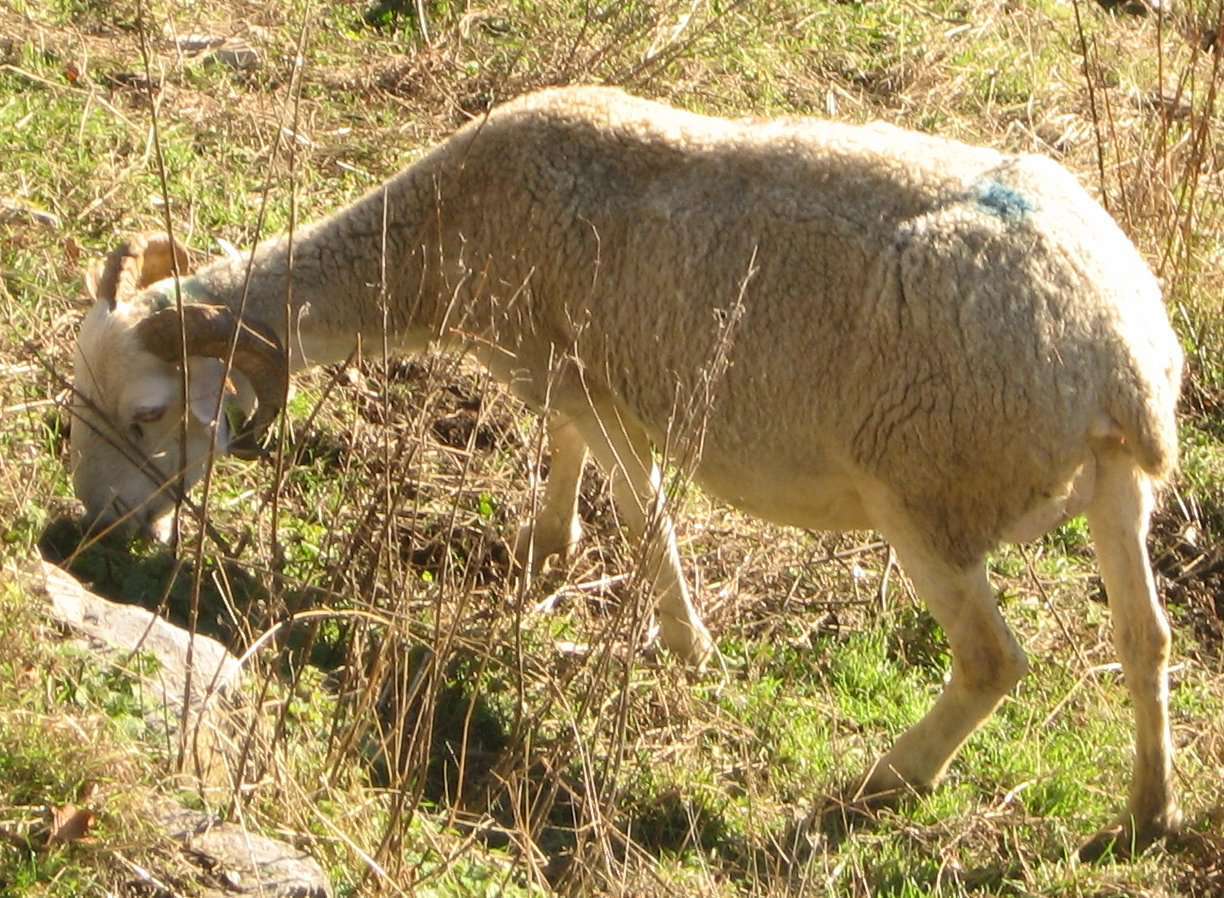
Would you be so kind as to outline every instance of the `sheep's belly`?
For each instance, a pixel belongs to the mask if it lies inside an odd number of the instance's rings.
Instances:
[[[1082,512],[1092,499],[1095,487],[1095,459],[1091,458],[1076,471],[1072,478],[1048,495],[1040,497],[1019,519],[1010,522],[1001,533],[1001,541],[1012,543],[1028,542],[1039,538],[1061,524]]]
[[[877,525],[869,516],[862,496],[871,495],[872,485],[869,481],[857,482],[852,475],[841,472],[830,472],[819,475],[797,475],[787,472],[771,472],[763,464],[753,468],[721,465],[706,459],[697,470],[697,479],[703,488],[718,498],[755,517],[772,523],[809,529],[838,531],[873,528]],[[1038,538],[1082,511],[1092,499],[1095,485],[1095,461],[1090,457],[1069,479],[1036,498],[1020,515],[1005,522],[993,538],[1005,542],[1025,542]]]
[[[858,490],[850,479],[841,475],[771,477],[768,472],[759,469],[752,471],[722,469],[716,465],[702,464],[697,473],[697,479],[703,489],[731,505],[759,519],[781,525],[820,530],[841,530],[864,529],[871,526]]]

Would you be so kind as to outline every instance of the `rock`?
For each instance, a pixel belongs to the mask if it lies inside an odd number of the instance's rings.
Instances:
[[[215,679],[214,690],[224,693],[235,688],[240,682],[242,669],[238,661],[219,641],[197,633],[193,640],[191,634],[141,606],[116,603],[88,591],[71,575],[57,566],[43,561],[42,568],[45,590],[52,603],[51,610],[57,620],[110,646],[128,652],[141,651],[153,654],[161,665],[163,678],[181,683],[186,681],[186,658],[189,646],[192,653],[193,689],[199,688],[202,679],[206,690]]]
[[[257,50],[241,38],[206,35],[189,35],[178,39],[177,44],[180,51],[186,56],[198,61],[214,60],[234,70],[246,72],[258,68],[261,63],[261,57]]]
[[[27,223],[41,226],[50,230],[58,231],[61,227],[60,219],[52,213],[41,209],[19,198],[7,196],[0,196],[0,224]]]
[[[238,894],[260,895],[266,898],[332,898],[330,884],[319,863],[303,851],[283,842],[251,832],[231,823],[221,823],[209,814],[184,808],[174,803],[156,815],[159,825],[171,839],[181,844],[191,861],[207,874],[212,884],[199,893],[207,898],[224,898]]]
[[[191,650],[191,686],[188,701],[188,744],[202,782],[214,782],[218,773],[227,782],[229,716],[221,699],[236,699],[242,679],[242,665],[221,643],[203,635],[192,635],[140,606],[112,602],[89,591],[66,571],[40,560],[31,576],[27,568],[18,575],[30,592],[46,594],[51,617],[83,636],[97,655],[113,663],[124,663],[137,651],[155,656],[160,669],[145,677],[147,689],[154,698],[145,722],[152,728],[172,736],[176,746],[187,683],[187,652]],[[159,830],[181,846],[186,857],[199,872],[197,887],[188,893],[210,898],[256,895],[266,898],[332,898],[331,886],[321,866],[303,850],[185,807],[169,799],[150,813]],[[161,874],[154,872],[147,881],[158,887]]]
[[[249,71],[258,67],[262,61],[257,50],[245,42],[239,39],[231,38],[212,51],[212,57],[222,64],[239,71]]]
[[[1162,14],[1167,17],[1172,14],[1173,0],[1098,0],[1098,4],[1105,9],[1112,12],[1119,12],[1131,15],[1144,16],[1150,13]]]
[[[74,577],[52,564],[41,561],[41,586],[49,601],[51,615],[62,624],[87,637],[91,646],[121,664],[137,650],[155,656],[159,669],[145,677],[153,698],[145,723],[156,732],[166,734],[169,746],[178,747],[184,700],[188,697],[187,742],[199,776],[206,781],[224,781],[224,746],[229,727],[222,699],[236,694],[242,679],[242,665],[216,640],[196,633],[194,640],[190,633],[140,606],[112,602],[85,589]],[[187,691],[189,650],[191,657],[190,695]]]

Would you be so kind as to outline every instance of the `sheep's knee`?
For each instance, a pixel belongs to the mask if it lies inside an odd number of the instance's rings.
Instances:
[[[1019,683],[1029,672],[1030,664],[1026,655],[1011,633],[1004,630],[990,636],[999,637],[992,643],[954,654],[952,662],[952,682],[956,682],[966,695],[994,705],[1003,696]]]
[[[520,569],[538,571],[546,559],[558,555],[568,560],[582,539],[582,526],[578,511],[578,500],[582,475],[587,455],[587,446],[573,420],[554,412],[548,422],[549,471],[542,504],[534,520],[520,527],[514,540],[514,557]]]
[[[612,402],[592,404],[592,414],[578,422],[596,460],[608,472],[616,508],[630,536],[641,543],[640,559],[645,579],[653,593],[662,640],[667,649],[689,663],[699,666],[715,653],[715,645],[693,602],[684,579],[673,526],[667,513],[662,486],[662,472],[654,462],[646,432],[629,421]]]

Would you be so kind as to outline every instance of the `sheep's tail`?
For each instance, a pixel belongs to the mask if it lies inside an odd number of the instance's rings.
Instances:
[[[1151,335],[1139,354],[1134,345],[1127,347],[1127,358],[1106,404],[1106,409],[1113,425],[1112,436],[1121,438],[1140,467],[1156,481],[1168,480],[1177,468],[1178,442],[1175,412],[1181,381],[1183,357],[1175,336],[1169,328],[1167,335]]]

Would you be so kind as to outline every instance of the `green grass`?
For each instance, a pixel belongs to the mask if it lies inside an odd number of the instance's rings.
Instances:
[[[35,894],[53,896],[101,894],[107,880],[108,846],[129,843],[136,834],[149,841],[136,811],[133,788],[152,789],[164,758],[155,739],[149,739],[142,714],[145,709],[135,674],[97,663],[87,651],[71,645],[58,646],[29,598],[10,582],[0,588],[0,641],[6,648],[0,663],[0,823],[13,841],[32,840],[37,846],[47,809],[94,803],[107,807],[90,832],[90,841],[35,851],[18,851],[9,843],[0,852],[0,891],[7,895]],[[130,851],[129,856],[142,857],[148,852],[142,847]]]
[[[943,785],[782,875],[770,846],[791,820],[848,783],[935,699],[948,666],[946,642],[895,571],[880,603],[883,554],[864,533],[821,538],[764,526],[688,492],[680,525],[685,554],[728,667],[695,674],[627,640],[643,609],[632,582],[615,578],[633,567],[602,481],[594,477],[581,498],[591,544],[569,568],[554,566],[525,588],[509,577],[502,538],[526,517],[538,423],[473,370],[436,356],[392,367],[304,375],[289,409],[291,458],[272,513],[271,467],[220,463],[209,518],[224,544],[205,542],[199,627],[242,650],[290,610],[330,608],[334,616],[300,621],[253,658],[247,696],[259,719],[242,789],[211,793],[177,777],[173,757],[144,732],[135,680],[68,645],[43,623],[38,597],[3,579],[0,601],[0,829],[30,832],[46,808],[84,801],[99,813],[93,842],[30,852],[0,839],[0,894],[125,895],[129,862],[177,874],[181,861],[142,824],[147,803],[166,793],[226,813],[237,795],[253,828],[302,834],[343,895],[691,894],[696,895],[1169,895],[1218,893],[1224,701],[1218,579],[1201,578],[1224,531],[1224,344],[1220,173],[1201,168],[1189,227],[1184,227],[1196,123],[1208,120],[1210,62],[1178,34],[1202,26],[1206,14],[1187,7],[1169,27],[1158,63],[1155,21],[1114,17],[1081,3],[1097,116],[1091,113],[1073,7],[1063,3],[710,3],[424,2],[428,44],[413,2],[370,27],[361,5],[281,2],[261,6],[156,4],[148,14],[171,221],[199,249],[250,244],[266,194],[265,235],[332,210],[388,176],[491,102],[543,84],[605,81],[711,113],[881,119],[1015,150],[1053,154],[1099,191],[1163,277],[1189,362],[1182,425],[1182,469],[1155,528],[1153,549],[1177,631],[1172,709],[1190,837],[1122,865],[1077,866],[1076,846],[1123,807],[1133,725],[1112,649],[1083,520],[1071,521],[1024,552],[1005,547],[990,558],[1003,609],[1033,660],[1033,672],[968,744]],[[159,546],[79,548],[56,396],[69,372],[83,268],[128,231],[163,227],[165,199],[155,159],[134,4],[12,2],[0,14],[0,196],[58,216],[58,228],[0,217],[0,560],[14,566],[43,551],[106,594],[155,605],[167,593],[170,616],[188,620],[194,562],[166,589],[176,561]],[[178,33],[242,34],[265,60],[254,74],[175,58],[162,33],[172,20]],[[279,137],[291,119],[290,72],[305,11],[305,72],[293,169]],[[1161,84],[1192,82],[1189,116],[1168,122],[1142,100]],[[529,611],[551,597],[555,613]]]

